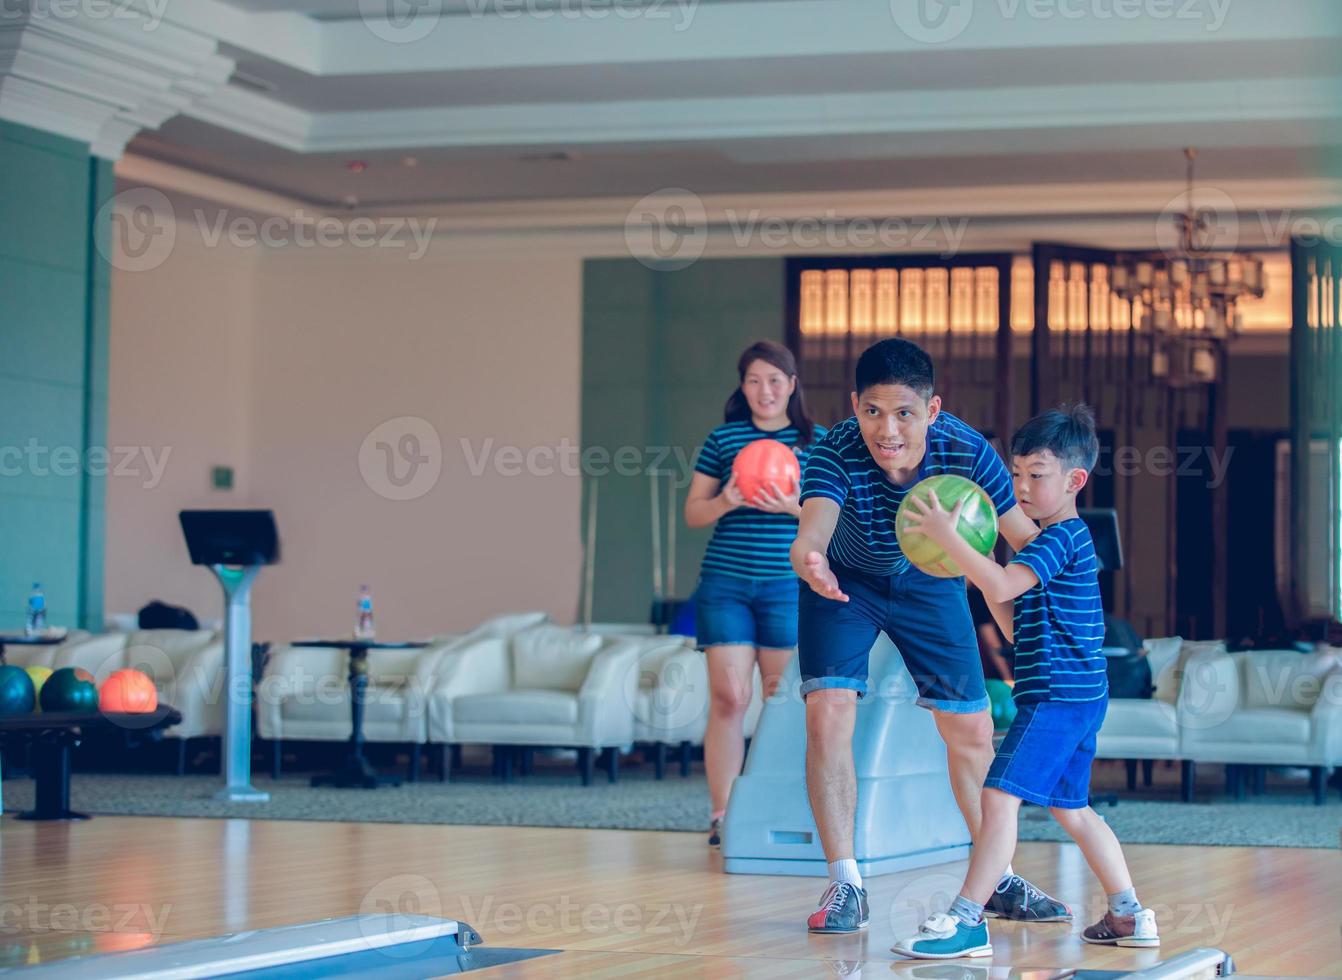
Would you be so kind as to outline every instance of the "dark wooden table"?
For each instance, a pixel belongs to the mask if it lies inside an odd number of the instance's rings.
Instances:
[[[57,635],[41,634],[32,635],[22,634],[0,634],[0,665],[5,663],[4,651],[6,646],[14,645],[33,646],[49,646],[64,643],[68,636],[68,632]]]
[[[33,745],[33,772],[36,783],[35,809],[17,815],[22,820],[56,820],[89,819],[87,815],[69,809],[69,790],[72,748],[91,737],[106,737],[115,733],[132,733],[138,738],[155,741],[161,738],[163,730],[181,722],[182,716],[178,710],[168,705],[160,705],[152,712],[139,713],[103,712],[43,712],[0,718],[0,740],[25,739]]]
[[[428,642],[419,641],[399,642],[380,642],[369,639],[314,639],[295,641],[291,646],[336,648],[348,650],[352,731],[349,743],[349,751],[343,764],[335,770],[312,777],[311,786],[331,785],[342,788],[376,788],[381,785],[400,786],[400,776],[378,774],[363,754],[364,737],[363,732],[364,707],[367,684],[367,652],[376,649],[414,649],[426,647]]]

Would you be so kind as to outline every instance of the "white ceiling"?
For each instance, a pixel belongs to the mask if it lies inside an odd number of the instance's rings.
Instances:
[[[671,186],[711,194],[1177,179],[1182,176],[1181,146],[1200,145],[1199,176],[1207,181],[1313,178],[1336,172],[1342,135],[1341,5],[1333,0],[1296,0],[1288,4],[1223,0],[1141,0],[1141,17],[1118,17],[1116,0],[963,0],[944,9],[971,18],[948,40],[925,37],[909,10],[932,0],[672,0],[645,4],[526,0],[176,0],[164,15],[178,26],[212,38],[237,68],[231,83],[132,140],[128,151],[321,205],[355,197],[365,207],[640,194]],[[369,165],[361,175],[346,168],[355,158]]]

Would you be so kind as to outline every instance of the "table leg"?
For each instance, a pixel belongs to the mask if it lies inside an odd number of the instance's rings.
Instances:
[[[89,819],[89,815],[70,811],[69,806],[69,786],[71,766],[71,749],[77,741],[77,736],[67,729],[58,732],[48,733],[39,738],[34,754],[35,784],[35,809],[17,815],[20,820],[50,820]]]
[[[400,786],[401,780],[399,776],[378,774],[363,754],[364,736],[363,729],[364,711],[367,681],[367,650],[351,649],[349,655],[349,681],[352,729],[347,757],[341,767],[331,772],[312,777],[311,786],[331,785],[342,788],[376,788],[381,785]]]

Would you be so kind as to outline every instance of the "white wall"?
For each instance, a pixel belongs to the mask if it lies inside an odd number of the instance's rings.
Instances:
[[[250,372],[253,299],[258,254],[223,243],[207,248],[191,223],[179,224],[171,252],[160,266],[140,271],[114,266],[112,274],[107,438],[112,457],[106,496],[105,612],[133,613],[153,597],[192,608],[203,619],[221,615],[219,588],[209,572],[191,567],[176,515],[183,508],[232,506],[246,499],[249,485],[248,426],[252,392]],[[235,468],[235,491],[223,494],[210,488],[210,469],[217,464]],[[146,460],[151,452],[155,460],[166,460],[158,479]]]
[[[275,642],[313,634],[346,634],[353,626],[358,585],[372,585],[380,635],[405,638],[464,629],[492,613],[536,608],[569,622],[575,614],[580,575],[579,478],[560,475],[498,475],[491,462],[482,476],[472,476],[460,440],[526,449],[579,441],[582,258],[571,248],[532,254],[523,246],[473,253],[439,242],[416,262],[397,249],[237,247],[224,238],[207,247],[192,222],[181,223],[168,261],[150,271],[113,270],[109,445],[146,446],[168,463],[155,483],[142,462],[134,475],[108,479],[107,612],[133,612],[153,597],[186,605],[204,619],[220,615],[219,589],[207,572],[190,566],[176,516],[184,507],[270,507],[277,513],[283,549],[281,565],[263,572],[254,595],[254,635]],[[360,446],[376,427],[399,416],[423,420],[441,440],[441,475],[415,500],[387,499],[388,483],[359,469]],[[237,479],[232,493],[210,490],[210,467],[233,465]]]
[[[275,509],[283,537],[284,562],[264,576],[255,600],[257,635],[272,638],[347,632],[353,627],[358,586],[372,585],[380,635],[408,637],[462,629],[495,612],[536,608],[571,622],[576,608],[581,558],[578,526],[580,479],[561,475],[471,476],[460,439],[527,448],[579,441],[581,261],[576,255],[532,255],[516,251],[474,256],[436,248],[416,262],[399,253],[291,250],[268,255],[258,277],[251,451],[254,499]],[[424,495],[404,501],[386,497],[385,455],[374,453],[369,480],[359,466],[360,448],[373,429],[400,416],[421,420],[442,441],[441,474]],[[388,435],[401,476],[400,437],[419,433],[393,425]],[[420,450],[432,454],[426,432]]]

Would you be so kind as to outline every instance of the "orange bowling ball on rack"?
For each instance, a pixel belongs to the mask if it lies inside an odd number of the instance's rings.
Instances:
[[[151,713],[158,707],[157,692],[152,680],[141,671],[127,668],[116,671],[102,684],[99,694],[99,708],[102,712],[131,713]]]

